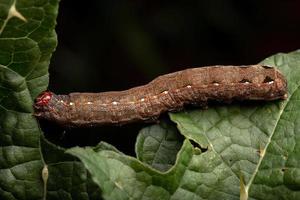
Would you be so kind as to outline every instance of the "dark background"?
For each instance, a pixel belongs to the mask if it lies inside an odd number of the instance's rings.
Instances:
[[[288,52],[300,48],[300,1],[294,0],[275,0],[271,1],[257,0],[247,1],[235,0],[175,0],[171,1],[141,0],[92,0],[88,1],[70,0],[61,0],[58,18],[57,32],[59,44],[53,56],[50,68],[50,82],[49,89],[59,94],[66,94],[72,92],[97,92],[113,90],[121,90],[146,83],[159,75],[191,67],[221,64],[243,65],[257,63],[269,56],[279,52]],[[66,129],[43,121],[43,128],[49,140],[59,145],[66,147],[77,145],[95,145],[102,140],[112,144],[125,153],[133,155],[135,139],[138,131],[147,124],[135,124],[119,127],[107,127],[76,129]]]

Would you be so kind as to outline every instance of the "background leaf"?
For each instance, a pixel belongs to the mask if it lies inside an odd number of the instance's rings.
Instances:
[[[187,165],[192,157],[192,147],[188,141],[185,141],[178,155],[179,155],[175,166],[165,173],[157,171],[145,165],[136,159],[114,151],[105,150],[96,152],[91,148],[83,148],[75,147],[66,151],[80,158],[92,175],[93,180],[100,186],[103,192],[103,197],[106,199],[159,199],[157,198],[165,199],[169,199],[171,195],[170,194],[176,190],[185,171]]]
[[[81,163],[72,156],[64,154],[64,149],[61,149],[49,143],[41,136],[41,132],[38,124],[36,120],[32,115],[33,109],[33,99],[48,87],[48,67],[52,53],[56,46],[57,41],[54,29],[55,27],[58,8],[58,0],[3,0],[0,4],[0,199],[28,199],[30,200],[48,198],[46,199],[99,199],[99,189],[91,180],[86,170]],[[42,169],[47,166],[49,173],[48,182],[43,182],[42,177]]]
[[[247,105],[221,106],[202,111],[192,111],[176,114],[172,114],[171,117],[177,124],[182,134],[198,142],[199,135],[204,136],[209,144],[209,152],[213,154],[214,162],[219,162],[220,166],[224,164],[224,171],[220,172],[218,176],[225,176],[227,169],[237,180],[242,176],[245,182],[245,190],[246,196],[253,197],[257,199],[295,199],[300,198],[300,185],[296,177],[286,180],[285,179],[288,173],[298,173],[300,166],[300,162],[298,161],[289,166],[289,159],[295,160],[299,147],[299,138],[300,130],[298,126],[299,120],[299,105],[298,100],[300,72],[299,66],[300,58],[300,52],[296,51],[289,54],[280,54],[270,57],[261,63],[277,66],[285,75],[288,81],[289,98],[285,101],[270,102],[263,105]],[[193,127],[192,131],[188,127]]]
[[[44,159],[49,171],[49,179],[47,183],[47,199],[99,199],[101,193],[99,189],[91,179],[89,174],[81,162],[77,160],[72,156],[65,153],[65,149],[56,146],[44,139],[43,139],[41,144],[42,152]]]
[[[45,1],[40,3],[36,1],[21,0],[17,1],[2,1],[0,5],[1,14],[0,49],[0,146],[1,150],[0,173],[0,199],[43,199],[43,188],[44,184],[41,178],[41,173],[44,163],[42,155],[40,151],[40,132],[39,127],[35,119],[32,115],[32,100],[37,94],[46,89],[48,82],[48,74],[47,69],[51,55],[56,45],[56,38],[54,30],[58,2],[54,0]]]
[[[173,126],[164,121],[159,124],[153,125],[142,129],[139,133],[136,143],[136,150],[137,158],[144,163],[146,163],[156,169],[162,171],[166,171],[171,168],[174,164],[176,159],[176,155],[180,148],[182,144],[182,139],[178,133],[177,129]]]
[[[199,154],[187,139],[178,154],[176,163],[170,170],[164,173],[159,172],[133,158],[119,154],[114,151],[104,151],[96,152],[89,148],[74,148],[67,151],[80,158],[91,173],[94,180],[102,188],[104,199],[233,199],[240,199],[240,191],[243,198],[258,199],[300,199],[300,192],[299,171],[300,167],[299,158],[300,141],[299,114],[299,102],[300,68],[298,68],[300,60],[300,52],[296,51],[289,54],[278,54],[267,59],[262,63],[275,65],[286,75],[289,85],[289,98],[285,101],[278,101],[262,103],[244,104],[211,107],[207,110],[191,110],[170,115],[172,120],[176,122],[181,133],[187,138],[195,142],[202,147],[209,147],[206,152]]]

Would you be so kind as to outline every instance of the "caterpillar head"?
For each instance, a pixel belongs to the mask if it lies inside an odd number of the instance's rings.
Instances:
[[[49,91],[46,91],[42,93],[36,98],[35,105],[34,105],[37,109],[47,106],[53,95],[53,93]]]
[[[55,120],[59,119],[59,121],[64,121],[67,107],[62,103],[63,101],[61,98],[62,95],[57,95],[49,91],[45,91],[38,96],[35,101],[34,107],[35,113],[34,111],[34,116],[45,119],[50,120]]]

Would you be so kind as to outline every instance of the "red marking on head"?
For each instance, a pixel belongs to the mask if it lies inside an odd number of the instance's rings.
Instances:
[[[36,99],[36,103],[35,104],[39,106],[46,106],[49,102],[50,101],[53,94],[51,93],[53,92],[49,92],[48,91],[44,92],[37,97]]]

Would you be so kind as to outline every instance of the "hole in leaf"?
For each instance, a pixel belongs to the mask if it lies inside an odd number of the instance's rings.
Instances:
[[[202,152],[208,151],[207,150],[207,148],[205,148],[201,147],[198,143],[192,140],[189,140],[191,144],[192,144],[195,149],[200,149],[201,151]]]
[[[285,172],[287,168],[282,168],[281,171],[284,172]]]

